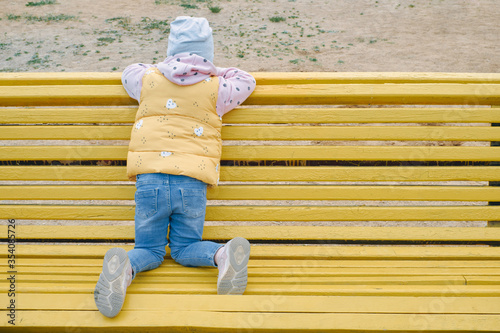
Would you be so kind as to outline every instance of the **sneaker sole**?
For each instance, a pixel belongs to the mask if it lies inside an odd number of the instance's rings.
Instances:
[[[243,294],[246,288],[248,278],[247,267],[250,255],[250,244],[245,238],[238,237],[231,240],[227,245],[227,255],[229,264],[225,272],[219,281],[217,291],[218,294],[223,295],[239,295]]]
[[[126,289],[123,288],[123,284],[126,277],[126,269],[130,264],[128,256],[125,250],[120,248],[111,248],[105,255],[103,262],[103,268],[94,291],[94,298],[97,307],[102,314],[107,317],[115,317],[120,311],[123,305],[125,297]]]

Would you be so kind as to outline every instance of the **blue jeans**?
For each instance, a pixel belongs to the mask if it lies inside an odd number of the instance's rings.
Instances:
[[[207,185],[201,181],[187,176],[180,176],[158,173],[137,175],[135,199],[136,204],[135,217],[135,248],[128,253],[133,271],[133,277],[140,272],[157,268],[163,261],[166,252],[165,247],[167,243],[171,251],[171,256],[174,260],[182,265],[191,267],[204,266],[216,266],[214,260],[215,253],[223,245],[208,241],[202,241],[202,236],[205,218]]]

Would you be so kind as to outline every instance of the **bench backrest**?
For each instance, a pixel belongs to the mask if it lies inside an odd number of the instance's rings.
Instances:
[[[209,190],[205,239],[224,240],[240,235],[256,242],[345,243],[369,244],[462,243],[491,244],[500,241],[500,228],[484,228],[488,221],[500,221],[500,187],[490,186],[500,181],[500,151],[495,142],[500,141],[500,127],[492,126],[500,121],[500,74],[350,73],[254,73],[259,86],[244,106],[225,115],[223,133],[224,142],[220,186]],[[127,144],[138,103],[129,98],[121,85],[119,74],[99,73],[0,73],[0,220],[19,219],[17,239],[57,241],[133,241],[134,184],[127,181],[125,170]]]

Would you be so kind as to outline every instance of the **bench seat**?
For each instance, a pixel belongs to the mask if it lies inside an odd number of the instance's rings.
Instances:
[[[121,313],[112,320],[99,314],[92,295],[106,251],[112,247],[134,248],[134,184],[126,178],[126,151],[138,104],[127,96],[116,73],[0,73],[0,239],[4,251],[0,251],[1,331],[62,332],[134,332],[138,331],[207,332],[344,332],[348,331],[435,332],[500,331],[500,212],[500,74],[406,73],[254,73],[258,88],[245,104],[224,117],[220,186],[209,189],[204,239],[224,242],[238,235],[251,242],[248,286],[244,296],[216,296],[217,269],[212,267],[186,268],[174,262],[168,253],[160,268],[139,274],[131,285]]]

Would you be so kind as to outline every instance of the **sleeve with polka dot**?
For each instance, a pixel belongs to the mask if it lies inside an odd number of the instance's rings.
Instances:
[[[133,64],[126,67],[122,74],[121,80],[124,87],[130,97],[138,101],[140,100],[140,96],[142,87],[142,78],[147,69],[150,68],[155,67],[155,65],[138,63],[139,64]]]
[[[256,84],[255,80],[251,74],[236,68],[217,68],[217,74],[219,77],[219,88],[217,104],[217,112],[219,116],[222,116],[228,112],[242,104],[251,94],[254,91]]]

